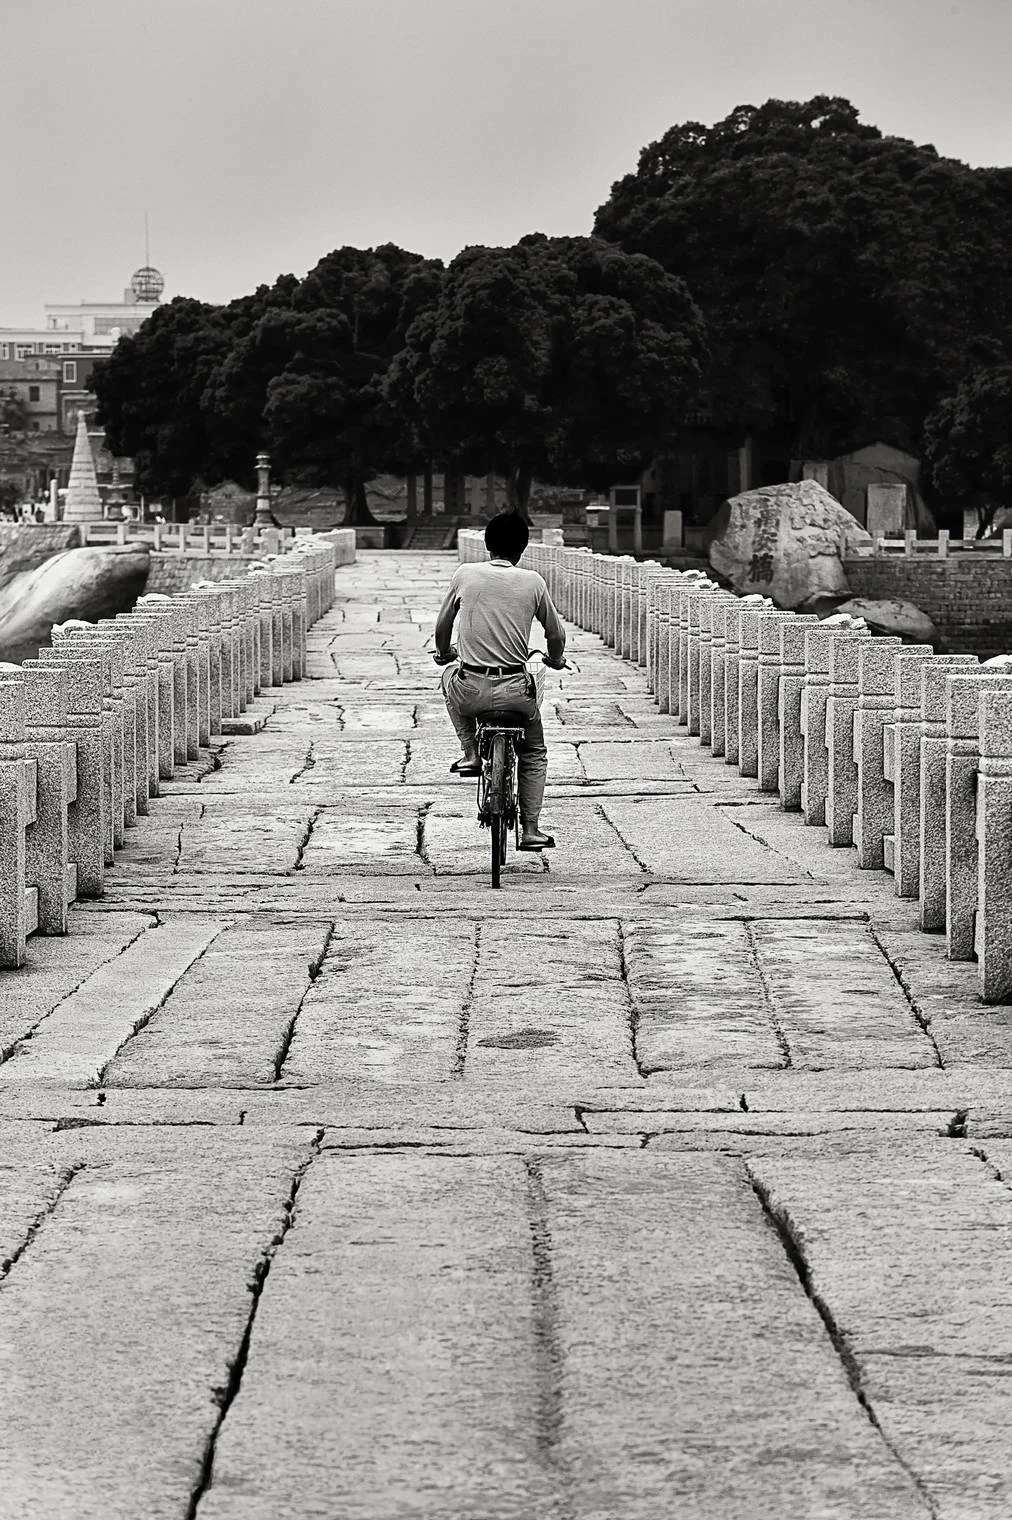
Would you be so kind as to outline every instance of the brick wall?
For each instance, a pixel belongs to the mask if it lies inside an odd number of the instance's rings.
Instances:
[[[973,653],[985,658],[998,653],[1012,652],[1012,559],[956,553],[945,559],[887,557],[847,559],[845,570],[853,595],[877,599],[898,598],[915,604],[933,620],[947,648],[954,653]]]
[[[232,579],[242,575],[253,565],[263,563],[258,557],[235,554],[211,556],[194,553],[152,552],[150,556],[150,568],[146,592],[169,595],[187,590],[195,583],[202,580],[218,581]]]

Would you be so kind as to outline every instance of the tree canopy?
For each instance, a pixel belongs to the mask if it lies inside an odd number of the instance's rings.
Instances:
[[[711,128],[692,122],[674,127],[641,153],[637,171],[618,181],[597,214],[595,232],[629,250],[645,253],[687,282],[708,324],[712,357],[704,381],[717,414],[744,428],[786,424],[798,456],[824,456],[880,438],[899,447],[916,448],[923,415],[956,373],[1012,353],[1012,172],[974,169],[860,122],[857,110],[843,98],[819,96],[805,103],[768,100],[763,106],[741,106]]]
[[[923,444],[924,458],[931,484],[949,503],[978,511],[978,537],[986,536],[999,509],[1012,507],[1012,363],[974,371],[947,397],[938,404],[925,421]]]
[[[157,308],[135,336],[123,339],[93,377],[101,422],[114,452],[134,455],[141,485],[149,491],[181,495],[198,479],[210,484],[228,478],[251,483],[257,451],[269,450],[279,481],[344,487],[352,519],[365,512],[364,483],[377,471],[411,463],[412,437],[381,391],[384,374],[409,325],[440,274],[442,265],[390,245],[373,250],[342,248],[327,255],[300,281],[289,275],[223,307],[180,298]]]
[[[703,346],[702,320],[684,284],[653,261],[591,238],[550,238],[535,233],[509,248],[468,247],[450,265],[435,297],[409,328],[405,347],[391,365],[385,389],[392,403],[415,422],[421,444],[432,456],[476,472],[494,471],[506,478],[510,503],[518,510],[525,509],[532,480],[580,482],[600,487],[638,474],[657,449],[672,438],[680,411],[698,382]]]
[[[23,397],[13,386],[0,391],[0,426],[14,432],[23,432],[28,430],[30,423],[30,409]]]

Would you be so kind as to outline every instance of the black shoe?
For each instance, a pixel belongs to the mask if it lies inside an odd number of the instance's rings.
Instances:
[[[468,761],[462,758],[451,764],[450,772],[455,775],[467,777],[475,777],[481,774],[481,760]]]
[[[555,840],[553,836],[537,831],[523,838],[517,846],[518,851],[536,852],[541,850],[555,847]]]

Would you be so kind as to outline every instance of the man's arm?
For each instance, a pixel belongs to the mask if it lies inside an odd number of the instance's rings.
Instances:
[[[564,665],[566,637],[563,625],[546,587],[536,609],[535,616],[545,630],[547,646],[548,664],[560,668]]]
[[[453,625],[460,605],[460,598],[456,572],[437,616],[434,633],[435,647],[435,657],[437,662],[446,663],[451,657],[451,645]]]

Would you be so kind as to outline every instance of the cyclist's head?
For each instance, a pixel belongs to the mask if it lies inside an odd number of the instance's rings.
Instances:
[[[505,558],[515,565],[521,557],[528,544],[529,538],[529,528],[524,519],[516,512],[502,512],[493,517],[486,526],[484,537],[487,550],[492,557]]]

